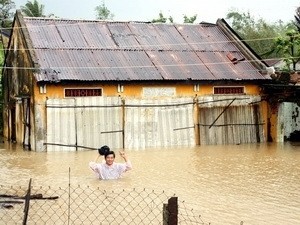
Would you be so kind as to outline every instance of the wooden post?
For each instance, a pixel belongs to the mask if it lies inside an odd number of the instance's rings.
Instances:
[[[196,95],[193,101],[193,106],[194,116],[193,121],[194,119],[194,123],[195,139],[196,145],[200,145],[200,125],[199,127],[200,120],[199,122],[200,114],[199,105],[197,95]]]
[[[168,200],[168,204],[164,204],[163,207],[163,225],[178,225],[178,198],[176,197],[172,197]]]
[[[125,110],[126,112],[125,103],[125,99],[123,98],[121,98],[122,106],[122,147],[124,150],[125,146],[125,119],[126,121],[125,114],[126,116],[125,112],[126,114]]]
[[[27,223],[28,214],[29,210],[29,206],[31,193],[31,177],[29,183],[27,193],[25,197],[25,201],[24,214],[23,225],[26,225]]]
[[[163,204],[163,225],[168,225],[168,219],[169,215],[168,208],[168,204]]]
[[[171,197],[168,201],[168,210],[169,214],[168,221],[168,225],[178,225],[178,198],[176,197]]]

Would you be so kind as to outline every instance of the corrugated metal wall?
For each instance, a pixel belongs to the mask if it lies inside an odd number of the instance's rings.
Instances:
[[[122,135],[123,131],[122,118],[121,98],[117,97],[104,98],[94,97],[84,98],[76,98],[76,103],[77,107],[76,112],[76,122],[77,138],[77,142],[79,146],[85,146],[98,148],[103,145],[107,145],[113,148],[123,148],[123,140]]]
[[[288,102],[284,102],[279,105],[278,116],[279,114],[278,121],[278,125],[277,125],[279,129],[277,129],[277,138],[278,142],[284,142],[286,138],[290,138],[291,134],[296,131],[300,131],[300,108],[296,103]]]
[[[47,145],[47,151],[73,151],[91,148],[98,148],[103,145],[108,145],[113,148],[131,148],[140,149],[151,147],[194,146],[196,143],[196,138],[199,138],[201,145],[218,144],[234,144],[264,142],[262,117],[260,107],[258,103],[260,100],[260,96],[242,96],[207,96],[198,98],[198,107],[199,133],[199,137],[195,136],[196,132],[195,125],[195,102],[193,98],[170,98],[158,100],[156,99],[127,99],[123,100],[118,97],[89,97],[70,99],[51,99],[47,100],[47,139],[45,144]]]
[[[193,114],[193,98],[177,98],[176,99],[154,100],[126,100],[125,117],[125,146],[128,148],[162,147],[181,146],[194,146],[195,142]]]
[[[46,139],[47,147],[47,151],[74,151],[76,147],[70,147],[76,145],[76,140],[75,117],[75,99],[50,99],[46,101],[47,113],[47,141]]]
[[[263,130],[263,126],[260,106],[256,103],[260,100],[260,96],[246,96],[242,95],[242,96],[221,96],[216,96],[212,98],[206,98],[201,97],[199,100],[199,116],[200,138],[200,144],[203,145],[228,144],[255,143],[260,142],[264,142]]]
[[[47,100],[47,151],[71,151],[80,150],[86,148],[98,148],[105,144],[110,146],[113,148],[122,148],[122,122],[121,99],[117,97],[108,98],[90,97],[88,98],[62,99],[51,99]]]
[[[47,140],[45,144],[47,145],[47,151],[71,151],[80,150],[88,148],[97,148],[103,145],[108,145],[113,148],[133,148],[183,146],[195,145],[193,113],[193,98],[182,98],[159,100],[140,100],[128,99],[122,103],[121,98],[115,97],[83,97],[85,98],[65,99],[51,99],[47,100]]]

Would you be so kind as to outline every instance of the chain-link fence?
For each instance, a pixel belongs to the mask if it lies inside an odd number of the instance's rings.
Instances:
[[[198,224],[205,224],[200,216],[199,212],[195,211],[186,203],[176,196],[167,194],[165,191],[159,192],[147,189],[127,189],[113,190],[109,191],[87,186],[73,186],[69,184],[67,187],[63,188],[44,187],[44,186],[37,187],[30,184],[29,187],[15,186],[0,186],[0,224],[84,224],[123,225],[160,224],[164,225],[185,224],[189,225]],[[169,206],[170,202],[175,202],[175,205]],[[172,212],[169,210],[173,208]]]

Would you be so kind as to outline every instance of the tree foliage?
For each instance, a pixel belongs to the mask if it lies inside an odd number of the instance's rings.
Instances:
[[[295,25],[300,33],[300,7],[296,7],[298,8],[296,9],[294,17],[295,17]]]
[[[154,23],[165,23],[169,22],[170,23],[174,23],[174,20],[172,16],[169,16],[168,18],[164,16],[162,12],[160,12],[158,18],[152,20],[151,22]],[[183,16],[184,22],[185,23],[195,23],[193,22],[197,19],[197,15],[196,15],[189,17],[185,15]]]
[[[102,4],[100,5],[95,8],[96,14],[96,19],[103,20],[113,20],[114,16],[113,12],[112,14],[111,12],[106,6],[104,2],[102,0]]]
[[[0,17],[1,25],[0,23],[1,28],[6,28],[11,27],[12,23],[12,19],[13,19],[14,12],[11,11],[15,9],[15,3],[11,0],[0,0]]]
[[[25,5],[20,7],[22,12],[25,16],[32,17],[45,17],[44,12],[44,5],[39,3],[37,0],[32,0],[34,1],[27,1],[27,3]]]
[[[154,19],[150,22],[155,23],[166,23],[168,19],[169,18],[164,17],[163,13],[161,12],[160,11],[159,16],[157,19]],[[174,18],[170,17],[172,21],[173,23],[173,19]]]
[[[281,51],[273,51],[274,47],[274,42],[276,41],[276,37],[286,32],[287,28],[291,26],[291,24],[283,24],[280,20],[275,23],[267,23],[264,19],[260,18],[256,20],[251,16],[249,12],[247,13],[241,13],[232,9],[227,15],[225,19],[229,19],[231,26],[237,33],[257,54],[263,58],[273,58],[280,57]]]
[[[285,63],[282,69],[285,71],[296,70],[296,65],[300,60],[300,7],[298,7],[295,11],[295,16],[294,14],[295,19],[294,23],[289,23],[280,35],[275,38],[274,45],[272,49],[271,48],[271,52],[276,52],[274,53],[281,56],[284,63]]]
[[[291,29],[286,32],[285,36],[281,36],[276,38],[275,45],[275,49],[274,49],[277,53],[281,53],[283,57],[283,61],[285,62],[285,65],[283,69],[287,71],[292,70],[296,70],[296,65],[300,60],[300,39],[299,32],[295,29]]]
[[[184,14],[183,20],[184,18],[184,23],[189,23],[193,24],[197,18],[197,13],[196,15],[189,17],[185,15]]]

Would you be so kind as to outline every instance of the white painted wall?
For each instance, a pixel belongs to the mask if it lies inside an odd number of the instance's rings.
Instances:
[[[289,137],[291,133],[292,133],[297,130],[300,130],[300,108],[297,104],[288,102],[285,102],[280,104],[278,112],[278,121],[277,138],[278,142],[284,142],[284,137]]]

